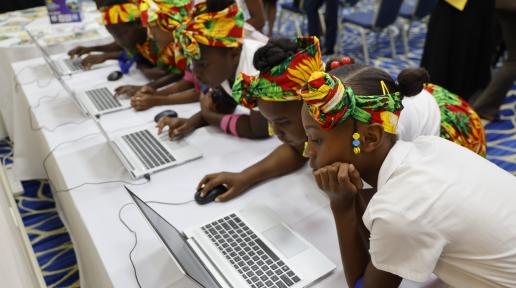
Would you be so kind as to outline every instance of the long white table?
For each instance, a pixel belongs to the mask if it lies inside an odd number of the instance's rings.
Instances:
[[[132,266],[129,260],[129,253],[135,242],[134,236],[123,226],[118,217],[120,207],[132,201],[121,183],[79,185],[89,182],[94,183],[123,180],[134,183],[142,183],[146,180],[133,181],[104,139],[92,121],[84,117],[69,97],[64,94],[58,82],[50,79],[42,58],[13,63],[13,70],[26,69],[26,79],[41,81],[21,83],[15,102],[15,133],[16,137],[14,167],[18,175],[31,176],[38,175],[46,177],[42,161],[57,146],[45,163],[51,181],[55,189],[54,196],[61,215],[70,234],[78,257],[82,287],[137,287]],[[192,225],[205,223],[223,214],[252,205],[264,205],[274,210],[282,220],[330,258],[338,267],[329,276],[316,283],[315,287],[346,287],[333,220],[326,197],[316,186],[308,166],[295,173],[260,184],[241,196],[227,203],[214,203],[200,207],[194,201],[183,205],[169,205],[151,204],[157,211],[180,230]],[[206,127],[197,130],[186,139],[203,152],[203,158],[152,175],[150,182],[142,185],[128,185],[141,199],[175,203],[192,200],[196,185],[205,174],[221,171],[238,171],[263,158],[279,144],[278,139],[258,140],[239,139],[223,134],[218,128]],[[135,265],[142,287],[167,287],[173,280],[167,271],[174,265],[163,246],[132,204],[122,211],[122,217],[136,233],[138,240],[133,256]],[[100,121],[107,131],[111,132],[148,124],[158,112],[166,108],[175,110],[183,117],[187,117],[198,111],[198,104],[188,104],[169,107],[155,107],[145,112],[123,111],[103,116]],[[108,84],[113,87],[126,83],[142,83],[146,80],[136,71],[114,83],[108,83],[104,77],[116,67],[112,66],[75,75],[66,80],[69,85],[78,91]],[[33,126],[51,128],[32,131],[29,120],[29,106],[38,106],[31,109]],[[403,287],[420,287],[414,283],[404,282]],[[64,125],[50,132],[55,127],[71,121],[81,123]],[[79,186],[69,191],[65,190]]]
[[[83,21],[79,23],[61,24],[51,25],[45,7],[40,7],[0,14],[0,35],[7,39],[0,39],[0,70],[3,74],[0,78],[0,86],[2,90],[0,97],[0,140],[8,135],[12,138],[14,132],[13,107],[15,88],[12,84],[18,71],[13,71],[10,64],[16,62],[37,57],[41,57],[41,53],[31,41],[28,35],[23,29],[29,30],[38,37],[48,53],[53,54],[65,52],[78,45],[95,45],[111,42],[112,38],[100,22],[100,13],[96,10],[93,2],[84,2],[83,7]],[[66,42],[62,41],[67,38]]]

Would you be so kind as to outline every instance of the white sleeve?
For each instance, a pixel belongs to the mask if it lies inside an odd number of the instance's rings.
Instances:
[[[369,251],[373,265],[378,269],[392,273],[406,279],[418,282],[424,282],[431,276],[438,260],[446,243],[436,230],[418,223],[414,220],[408,219],[401,214],[388,209],[369,209],[369,206],[363,217],[364,223],[370,232],[370,247]]]

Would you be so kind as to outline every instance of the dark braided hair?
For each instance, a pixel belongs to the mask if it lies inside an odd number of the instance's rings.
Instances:
[[[424,87],[424,84],[429,83],[430,79],[429,73],[423,68],[409,68],[402,70],[398,76],[398,82],[400,93],[407,97],[414,96],[420,93]]]

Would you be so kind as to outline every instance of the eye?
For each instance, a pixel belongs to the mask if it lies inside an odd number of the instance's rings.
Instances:
[[[316,145],[320,145],[322,144],[322,140],[321,139],[309,137],[308,140],[312,143]]]
[[[288,120],[283,120],[285,121],[280,121],[275,123],[276,125],[284,127],[290,124],[291,122]]]

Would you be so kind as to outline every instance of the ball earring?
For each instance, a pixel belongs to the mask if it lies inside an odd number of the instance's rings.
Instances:
[[[361,152],[360,149],[360,134],[358,132],[354,132],[352,136],[353,140],[352,142],[353,150],[354,154],[359,154]]]

